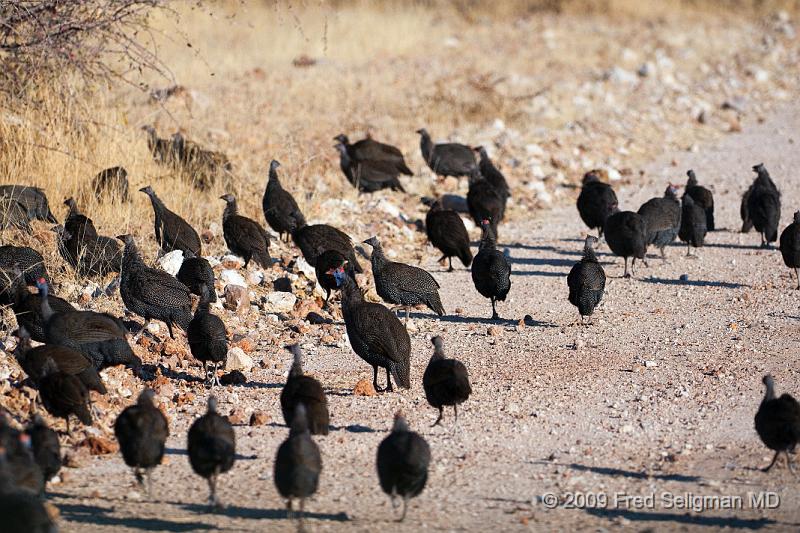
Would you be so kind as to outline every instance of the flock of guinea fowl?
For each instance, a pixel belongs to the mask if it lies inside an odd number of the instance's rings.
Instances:
[[[17,317],[19,342],[14,354],[46,411],[65,420],[67,434],[73,414],[84,424],[92,424],[90,390],[107,394],[98,370],[122,363],[138,374],[142,363],[131,349],[123,322],[113,315],[77,309],[54,294],[42,256],[30,247],[7,245],[0,248],[0,303],[10,306]],[[216,297],[214,272],[202,253],[198,232],[163,203],[150,186],[141,189],[152,201],[156,239],[163,253],[180,250],[185,258],[176,276],[145,264],[131,235],[113,238],[100,235],[89,217],[82,214],[73,198],[64,202],[70,209],[64,224],[55,227],[61,255],[82,277],[115,274],[125,308],[146,320],[134,340],[144,333],[150,320],[164,321],[172,338],[174,325],[185,331],[191,353],[202,364],[211,388],[220,383],[217,366],[225,363],[228,351],[227,331],[221,319],[209,310]],[[377,391],[410,386],[410,337],[395,311],[425,305],[438,315],[445,314],[434,277],[421,268],[388,260],[377,236],[363,241],[373,248],[370,258],[376,293],[394,309],[367,301],[355,278],[363,272],[349,236],[328,224],[308,225],[293,196],[280,185],[277,161],[272,161],[262,207],[266,222],[281,238],[292,239],[326,291],[325,307],[333,291],[341,291],[341,310],[352,350],[373,367],[373,385]],[[583,257],[568,274],[569,300],[578,310],[582,321],[591,316],[604,295],[606,276],[592,248],[603,236],[611,251],[625,260],[624,278],[632,276],[637,258],[643,262],[649,245],[663,250],[678,238],[687,244],[687,254],[704,244],[707,232],[715,229],[713,195],[690,170],[682,199],[677,196],[678,187],[670,183],[663,196],[649,200],[636,212],[620,210],[615,192],[599,170],[586,173],[577,203],[580,218],[599,235],[586,237]],[[430,209],[425,220],[427,236],[452,271],[453,256],[470,269],[476,290],[492,303],[492,319],[498,319],[497,301],[504,301],[511,288],[511,266],[507,256],[496,249],[498,232],[511,191],[504,177],[483,148],[454,143],[438,144],[421,128],[421,155],[438,176],[468,176],[467,211],[481,229],[480,245],[474,258],[462,216],[442,199],[425,200]],[[38,414],[22,431],[13,427],[4,413],[0,418],[0,508],[6,531],[51,531],[56,527],[41,502],[46,484],[62,467],[59,437]],[[293,362],[279,401],[290,434],[278,449],[274,464],[274,481],[290,512],[298,499],[301,521],[305,500],[316,492],[323,463],[312,435],[327,435],[329,423],[327,399],[320,381],[303,373],[300,345],[292,345]],[[428,444],[397,412],[392,430],[377,449],[377,472],[382,490],[403,502],[402,521],[408,500],[423,492],[432,455]],[[136,403],[120,412],[113,427],[124,461],[150,490],[150,473],[162,461],[169,429],[165,415],[154,405],[154,391],[144,388]],[[336,137],[342,173],[358,191],[403,190],[399,175],[413,175],[399,149],[368,137],[352,144],[344,134]],[[230,421],[218,412],[216,398],[209,397],[207,412],[192,424],[186,441],[192,469],[208,481],[212,507],[218,507],[217,478],[234,467],[235,437]],[[769,470],[783,452],[793,472],[790,454],[800,437],[800,405],[789,393],[777,397],[771,375],[764,376],[766,393],[754,419],[758,436],[775,454]],[[206,150],[177,134],[170,139],[159,138],[154,128],[146,127],[149,149],[158,163],[182,168],[202,190],[233,168],[223,154]],[[439,411],[435,424],[440,424],[445,406],[456,408],[472,394],[467,369],[460,361],[446,357],[441,337],[433,337],[433,353],[422,379],[427,402]],[[756,178],[741,200],[742,232],[756,228],[765,247],[778,240],[781,195],[764,165],[755,165]],[[271,266],[270,236],[259,222],[239,214],[235,197],[226,193],[222,233],[231,252],[263,267]],[[43,190],[25,185],[0,186],[5,227],[29,228],[32,218],[56,223]],[[787,267],[800,270],[800,211],[780,236],[780,249]],[[92,187],[128,199],[127,172],[121,166],[100,172]],[[378,368],[386,370],[386,389],[378,387]]]

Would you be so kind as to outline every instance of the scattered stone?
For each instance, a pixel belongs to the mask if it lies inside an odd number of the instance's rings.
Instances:
[[[308,263],[302,256],[301,256],[296,259],[295,265],[298,271],[302,273],[307,279],[312,280],[316,280],[315,268]]]
[[[461,315],[464,313],[464,309],[460,307],[456,307],[453,312],[457,315]]]
[[[173,276],[177,275],[184,260],[183,253],[181,250],[173,250],[159,258],[157,262],[161,269]]]
[[[273,287],[274,291],[292,293],[292,284],[290,278],[283,276],[285,277],[278,278],[273,281]]]
[[[267,424],[270,420],[269,415],[262,411],[256,409],[251,415],[249,423],[250,426],[261,426]]]
[[[229,269],[236,270],[240,269],[244,267],[244,260],[240,257],[230,254],[223,256],[221,260],[224,269]]]
[[[243,408],[235,408],[231,410],[228,416],[229,422],[233,425],[244,425],[246,420],[246,414]]]
[[[378,395],[373,385],[369,380],[365,379],[360,379],[356,384],[353,390],[354,396],[368,396],[370,397]]]
[[[248,337],[244,336],[234,336],[234,345],[242,349],[245,353],[249,354],[255,350],[255,342]]]
[[[242,372],[238,370],[233,371],[223,375],[220,379],[221,384],[226,386],[231,385],[240,385],[244,384],[248,381],[245,376]]]
[[[644,366],[647,368],[651,368],[659,366],[657,365],[659,364],[655,361],[651,360],[646,360],[644,364]]]
[[[623,425],[621,429],[620,428],[621,433],[625,434],[629,434],[633,432],[634,431],[634,427],[629,424],[625,424],[627,425]]]
[[[227,309],[235,311],[238,316],[245,316],[250,311],[250,299],[248,291],[246,287],[239,285],[229,284],[226,285],[224,290],[225,306]]]
[[[84,447],[88,448],[90,455],[105,455],[117,452],[119,450],[117,443],[103,437],[89,436],[78,444],[79,447]]]
[[[503,331],[503,329],[499,326],[490,326],[487,331],[488,336],[498,336],[502,335]]]
[[[264,280],[264,272],[260,270],[256,270],[258,271],[253,271],[249,272],[247,276],[247,280],[249,284],[257,286],[261,284]]]
[[[219,278],[224,287],[230,284],[246,287],[247,283],[242,275],[235,270],[229,269],[224,269],[220,274]]]
[[[318,313],[312,311],[306,315],[306,319],[309,323],[313,325],[327,324],[331,324],[334,322],[329,318],[324,317]]]
[[[253,367],[253,359],[245,353],[240,347],[234,347],[229,350],[225,367],[225,372],[230,372],[236,370],[247,372]]]
[[[265,310],[270,313],[288,312],[292,311],[297,300],[296,296],[290,292],[272,292],[266,297],[265,306]]]

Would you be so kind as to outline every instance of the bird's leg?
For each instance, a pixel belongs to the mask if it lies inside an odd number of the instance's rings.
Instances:
[[[208,482],[210,493],[209,500],[209,504],[212,510],[217,510],[220,506],[216,494],[216,486],[217,474],[215,473],[208,478]]]
[[[66,430],[67,435],[71,434],[70,433],[69,415],[68,414],[65,418]]]
[[[215,361],[214,366],[214,378],[217,385],[222,386],[221,380],[220,380],[218,371],[218,367],[219,363]]]
[[[780,452],[776,451],[771,463],[765,468],[761,470],[764,472],[769,472],[770,470],[775,464],[778,458]]]
[[[687,253],[686,255],[687,257],[691,257],[691,245],[687,243]]]
[[[299,510],[298,519],[298,531],[303,532],[304,530],[304,504],[305,498],[300,498]]]
[[[378,379],[378,368],[376,364],[375,366],[373,366],[374,373],[373,382],[373,386],[376,392],[383,392],[384,390],[385,389],[379,387],[377,379]]]
[[[666,262],[667,259],[665,253],[665,247],[662,246],[660,249],[661,256],[662,260]]]
[[[152,472],[152,468],[147,468],[146,471],[146,487],[147,495],[148,499],[152,499],[152,478],[151,476]]]
[[[170,338],[174,340],[175,338],[173,331],[172,323],[171,321],[167,321],[166,324],[168,328],[168,333],[169,331]]]
[[[404,324],[407,328],[407,324],[409,317],[409,315],[410,311],[409,306],[405,306],[405,322]]]
[[[144,324],[137,334],[132,338],[132,342],[135,344],[141,336],[146,330],[151,320],[150,318],[146,319]]]
[[[292,501],[291,497],[287,499],[287,517],[290,521],[293,517],[293,514]]]
[[[796,266],[795,270],[797,281],[798,283],[796,289],[799,290],[800,290],[800,268],[797,268]]]
[[[628,259],[626,256],[624,259],[625,263],[624,272],[623,278],[629,278],[631,277],[628,271]]]
[[[454,409],[454,425],[457,426],[458,416],[457,408],[457,404],[455,404],[453,405]]]
[[[406,516],[407,509],[408,497],[404,495],[403,500],[403,508],[401,516],[398,521],[399,522],[403,522]]]
[[[496,310],[496,302],[494,297],[491,298],[492,307],[493,311],[492,320],[498,320],[501,318],[500,317]]]
[[[326,309],[326,311],[329,307],[329,300],[331,292],[330,289],[326,289],[326,297],[324,302],[323,309]]]
[[[443,407],[440,406],[439,409],[439,413],[438,417],[434,423],[431,427],[435,427],[435,426],[439,425],[443,417]]]
[[[449,263],[449,267],[448,272],[452,272],[453,270],[452,261],[452,257],[449,257],[448,259]]]
[[[392,384],[390,371],[388,367],[386,369],[387,380],[387,384],[386,391],[389,392],[393,392],[393,388]]]
[[[784,450],[785,458],[786,456],[787,466],[792,474],[797,477],[796,469],[795,471],[795,466],[790,455],[789,454],[788,450]]]

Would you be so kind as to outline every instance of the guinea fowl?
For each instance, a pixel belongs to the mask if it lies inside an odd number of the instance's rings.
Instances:
[[[398,178],[399,172],[392,161],[378,160],[353,160],[346,147],[341,143],[334,146],[340,152],[340,167],[349,182],[360,192],[374,192],[388,188],[395,191],[406,192]]]
[[[691,196],[695,203],[703,209],[706,215],[706,225],[708,231],[714,231],[715,229],[713,193],[708,189],[698,184],[695,172],[692,170],[688,170],[687,173],[688,178],[684,194]]]
[[[584,318],[592,315],[595,308],[600,302],[604,293],[606,278],[605,273],[596,256],[593,247],[599,240],[590,234],[586,238],[584,247],[583,258],[573,266],[568,275],[567,282],[569,289],[569,302],[578,308],[582,323]]]
[[[61,448],[57,433],[47,425],[41,416],[35,415],[25,431],[30,440],[31,450],[34,460],[41,470],[45,483],[53,478],[60,470],[62,466]]]
[[[178,280],[164,271],[146,266],[140,256],[132,235],[126,234],[118,237],[125,245],[122,274],[120,285],[120,294],[127,309],[145,319],[145,324],[136,336],[137,340],[152,319],[166,322],[170,336],[174,340],[173,324],[186,331],[192,318],[192,305],[189,288]]]
[[[315,435],[328,435],[329,417],[326,395],[320,383],[313,377],[304,375],[302,364],[302,355],[299,344],[294,344],[288,347],[293,356],[293,362],[286,383],[281,392],[280,399],[282,413],[287,426],[291,427],[297,405],[302,404],[305,408],[307,419],[307,423],[311,433]]]
[[[477,167],[474,152],[470,147],[463,144],[453,143],[434,144],[428,132],[424,128],[416,131],[421,136],[420,143],[421,151],[423,158],[431,170],[438,176],[450,176],[459,177],[469,175],[472,169]]]
[[[45,320],[42,311],[42,298],[40,294],[30,293],[19,276],[11,280],[11,286],[7,289],[11,299],[10,304],[15,315],[19,327],[27,330],[34,341],[45,342],[45,334],[44,330]],[[76,311],[74,307],[64,299],[54,296],[49,296],[49,303],[53,311],[57,313]]]
[[[74,414],[84,425],[92,425],[92,417],[88,409],[89,393],[87,388],[77,376],[61,372],[53,359],[47,359],[41,369],[42,375],[38,383],[40,396],[45,408],[51,415],[65,419],[67,433],[69,433],[69,417]]]
[[[496,249],[496,235],[493,227],[489,220],[481,220],[482,236],[478,253],[472,261],[471,275],[475,287],[481,295],[491,300],[493,313],[491,319],[496,320],[501,319],[496,310],[496,301],[505,301],[511,286],[511,264],[504,254]]]
[[[128,172],[123,166],[115,166],[103,170],[95,176],[92,182],[92,189],[95,195],[99,198],[104,192],[112,196],[116,195],[123,201],[129,201],[129,193]]]
[[[644,203],[638,210],[638,214],[642,216],[646,224],[647,232],[646,241],[648,245],[654,245],[659,248],[662,258],[666,259],[664,248],[676,239],[680,230],[682,209],[676,194],[677,189],[673,184],[669,184],[662,198],[653,198]]]
[[[294,225],[294,221],[293,214],[300,210],[292,194],[283,189],[278,177],[277,170],[281,165],[277,160],[271,160],[269,171],[269,176],[262,202],[262,208],[266,221],[273,230],[279,233],[280,238],[284,238],[288,242],[291,231]]]
[[[236,201],[233,195],[227,194],[219,197],[227,203],[223,215],[223,232],[226,243],[231,252],[243,258],[246,268],[251,259],[264,268],[271,267],[271,257],[269,251],[269,236],[259,224],[253,220],[238,214]]]
[[[472,261],[472,255],[468,233],[462,219],[455,211],[444,209],[440,200],[434,200],[426,216],[426,231],[428,238],[432,245],[440,250],[443,254],[439,261],[448,260],[449,266],[448,271],[453,272],[452,256],[457,256],[465,267],[469,267]]]
[[[66,261],[82,276],[104,276],[109,273],[120,271],[122,259],[122,250],[118,241],[113,238],[99,235],[91,219],[80,213],[74,198],[68,198],[64,203],[70,208],[69,212],[63,227],[57,226],[53,228],[61,239],[59,250]]]
[[[391,145],[376,141],[369,136],[352,144],[349,141],[348,137],[342,133],[333,138],[346,148],[348,154],[350,159],[356,161],[381,161],[391,164],[392,168],[398,173],[412,176],[413,173],[406,164],[402,152],[397,148]]]
[[[688,195],[684,195],[679,236],[681,240],[687,243],[687,256],[691,256],[691,247],[703,247],[707,230],[706,213],[704,209],[694,202],[693,198]]]
[[[605,237],[610,249],[615,255],[624,257],[625,263],[624,278],[630,278],[634,273],[636,259],[641,259],[647,267],[645,257],[647,242],[647,226],[643,217],[637,213],[629,211],[620,211],[607,218],[604,228]],[[631,272],[628,271],[628,258],[632,258],[631,267]]]
[[[381,488],[392,500],[393,507],[395,498],[399,496],[403,499],[403,510],[399,521],[403,521],[406,515],[408,500],[419,495],[426,485],[431,457],[430,447],[424,438],[416,432],[411,431],[405,419],[401,413],[396,413],[394,420],[394,424],[391,432],[380,444],[377,451],[377,470]]]
[[[423,386],[428,403],[433,407],[439,409],[439,415],[433,426],[438,425],[443,418],[443,406],[453,406],[455,419],[457,425],[457,405],[462,403],[468,399],[472,391],[470,384],[467,370],[463,363],[455,359],[446,358],[444,350],[442,337],[436,336],[431,339],[434,348],[434,352],[423,375]]]
[[[23,246],[4,245],[0,247],[0,268],[7,270],[11,270],[16,267],[22,272],[25,283],[29,286],[36,286],[38,279],[43,278],[50,284],[50,278],[47,272],[42,254],[29,247]]]
[[[0,196],[14,200],[22,206],[29,220],[40,220],[45,222],[56,223],[58,222],[50,210],[48,199],[43,189],[36,187],[25,185],[2,185],[0,188]]]
[[[136,404],[126,407],[118,416],[114,425],[114,432],[126,465],[132,468],[137,482],[141,487],[146,476],[148,496],[151,492],[151,472],[163,460],[166,440],[169,435],[169,430],[167,420],[163,413],[154,405],[153,400],[155,394],[151,389],[147,388],[140,393]]]
[[[17,201],[7,197],[0,197],[0,230],[3,230],[15,228],[23,231],[29,234],[32,230],[28,216],[23,206]]]
[[[382,246],[377,238],[373,236],[363,242],[373,247],[371,258],[372,270],[377,294],[386,302],[396,305],[400,309],[405,309],[407,323],[410,307],[424,304],[435,313],[440,316],[445,314],[438,291],[440,286],[430,273],[420,268],[402,263],[389,261],[384,254]]]
[[[189,289],[193,295],[202,296],[202,292],[204,288],[207,290],[210,303],[216,302],[217,298],[215,287],[215,278],[213,270],[210,264],[205,258],[196,256],[190,251],[186,251],[186,256],[175,277]]]
[[[322,461],[318,446],[310,436],[305,407],[301,402],[296,406],[288,438],[279,446],[274,463],[274,479],[276,487],[280,495],[287,500],[287,512],[291,515],[293,508],[293,499],[299,499],[299,521],[302,529],[302,524],[305,499],[316,493],[322,468]]]
[[[348,261],[346,257],[336,250],[327,250],[318,256],[315,267],[316,278],[321,287],[326,290],[326,296],[324,304],[324,308],[328,308],[331,292],[338,289],[336,281],[333,275],[328,272],[343,266],[351,278],[355,279],[355,270]]]
[[[618,200],[613,188],[608,184],[600,181],[600,170],[591,170],[583,176],[581,192],[577,200],[577,208],[584,223],[591,229],[598,229],[599,236],[602,237],[607,219],[618,210]]]
[[[483,146],[479,146],[473,149],[480,155],[479,168],[481,174],[492,186],[501,198],[504,204],[511,195],[509,187],[504,175],[500,172],[489,157],[486,150]]]
[[[64,200],[63,204],[68,207],[69,211],[65,220],[64,225],[65,230],[80,238],[97,237],[98,233],[92,220],[81,212],[78,208],[77,203],[73,197],[69,197]]]
[[[201,241],[193,227],[177,214],[167,209],[150,186],[146,186],[139,190],[148,195],[151,201],[154,212],[154,224],[155,238],[163,252],[167,253],[177,249],[185,253],[190,251],[197,256],[201,256]]]
[[[304,258],[312,266],[316,266],[317,258],[326,251],[331,250],[337,251],[345,257],[356,273],[364,273],[358,261],[349,236],[340,230],[332,226],[324,224],[307,225],[302,213],[298,211],[293,214],[294,224],[291,232],[294,243],[299,247]]]
[[[753,189],[755,185],[751,185],[748,189],[743,195],[740,205],[740,216],[742,220],[742,226],[740,232],[743,233],[748,233],[753,227],[753,223],[750,217],[748,207],[749,199]]]
[[[498,225],[503,219],[505,208],[505,201],[499,192],[485,178],[477,167],[472,169],[469,178],[469,188],[467,196],[467,203],[470,214],[476,225],[480,226],[482,220],[486,219],[491,221],[496,235]]]
[[[227,417],[219,415],[217,408],[217,399],[212,395],[208,400],[207,412],[193,423],[189,430],[187,440],[187,449],[190,463],[194,472],[208,481],[210,493],[209,500],[211,506],[215,508],[220,507],[216,489],[218,475],[227,472],[233,467],[235,459],[235,434],[232,426]]]
[[[800,439],[800,405],[794,397],[787,393],[783,393],[780,397],[776,397],[773,377],[768,374],[762,380],[766,388],[766,393],[755,416],[755,428],[761,440],[767,447],[775,452],[772,462],[762,471],[767,472],[774,466],[781,451],[785,454],[788,466],[794,474],[794,467],[789,452],[794,450]]]
[[[45,487],[45,481],[43,473],[34,456],[30,443],[29,436],[9,425],[4,409],[0,409],[0,455],[5,461],[3,471],[0,472],[0,485],[6,480],[13,489],[37,495],[43,494]]]
[[[232,165],[225,153],[205,149],[195,142],[186,139],[180,131],[172,135],[172,144],[177,163],[181,165],[184,171],[192,179],[192,185],[201,190],[207,190],[214,184],[218,176],[228,174],[232,171]]]
[[[747,201],[747,214],[756,230],[761,234],[761,247],[767,247],[778,238],[778,227],[780,219],[781,205],[781,195],[763,164],[758,164],[751,168],[758,174],[750,189]]]
[[[177,158],[174,145],[172,140],[161,138],[159,138],[155,129],[152,125],[146,125],[141,127],[148,135],[148,147],[155,161],[164,164],[174,164]]]
[[[204,374],[213,386],[220,383],[217,374],[217,368],[220,363],[224,364],[227,359],[228,347],[227,332],[223,321],[217,316],[211,313],[209,307],[208,289],[204,288],[196,311],[186,330],[188,343],[193,356],[203,363]],[[213,373],[208,372],[208,362],[213,363]]]
[[[366,302],[362,292],[351,277],[341,267],[332,272],[342,291],[342,311],[349,341],[354,352],[374,368],[373,385],[376,391],[380,392],[384,390],[377,385],[378,367],[386,368],[387,380],[386,391],[393,391],[391,376],[393,374],[398,385],[405,388],[410,388],[410,358],[411,342],[407,331],[394,313],[381,304]]]
[[[51,519],[42,499],[38,493],[22,490],[14,483],[13,468],[10,464],[9,451],[0,445],[0,514],[3,518],[3,531],[7,533],[57,533],[58,529]]]
[[[794,214],[793,222],[785,228],[780,237],[780,249],[784,262],[787,267],[794,269],[797,280],[797,289],[800,290],[800,211],[796,211]]]

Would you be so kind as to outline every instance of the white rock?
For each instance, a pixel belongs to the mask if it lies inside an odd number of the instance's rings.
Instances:
[[[650,360],[646,360],[645,363],[645,367],[650,368],[659,366],[658,365],[658,363],[656,361]]]
[[[206,256],[205,258],[209,263],[209,265],[213,268],[221,264],[220,260],[213,256]]]
[[[620,67],[614,66],[607,74],[607,78],[611,81],[617,83],[623,83],[632,84],[637,82],[638,78],[636,74]]]
[[[240,268],[244,267],[244,259],[238,256],[232,254],[228,254],[222,257],[221,262],[226,263],[233,263],[238,264],[239,269]]]
[[[267,300],[265,306],[265,310],[272,313],[292,311],[297,300],[296,296],[292,293],[282,292],[272,292],[267,296]]]
[[[387,214],[391,217],[395,218],[400,217],[401,213],[400,209],[396,206],[384,198],[381,198],[373,207]]]
[[[499,118],[496,118],[493,123],[492,127],[496,130],[500,131],[504,131],[506,128],[506,126],[503,120]]]
[[[447,37],[444,41],[444,46],[451,48],[456,48],[456,47],[460,46],[460,40],[454,37]]]
[[[634,427],[632,425],[628,424],[627,424],[623,426],[622,427],[620,431],[625,434],[628,434],[633,432],[634,431]]]
[[[315,268],[308,263],[301,255],[296,261],[296,267],[307,279],[312,280],[316,279]]]
[[[474,223],[472,219],[462,217],[462,220],[467,231],[467,232],[471,232],[472,231],[477,227]]]
[[[259,270],[253,271],[248,273],[247,278],[248,283],[252,285],[260,285],[263,281],[265,276],[263,271]]]
[[[619,171],[612,167],[608,167],[604,170],[606,170],[610,181],[618,181],[622,179],[622,177]]]
[[[177,274],[183,262],[183,252],[180,250],[174,250],[158,258],[158,265],[166,272],[173,276]]]
[[[225,371],[228,372],[238,370],[245,372],[250,370],[253,366],[253,359],[248,355],[239,347],[234,347],[228,351],[226,364],[225,367]]]
[[[527,144],[525,148],[527,153],[531,156],[542,157],[546,154],[539,144]]]
[[[239,285],[244,287],[248,286],[246,281],[242,275],[238,271],[231,269],[225,269],[220,274],[220,281],[222,282],[223,288],[229,284]]]
[[[150,322],[147,327],[147,331],[155,335],[159,333],[161,328],[160,324],[156,322]]]

